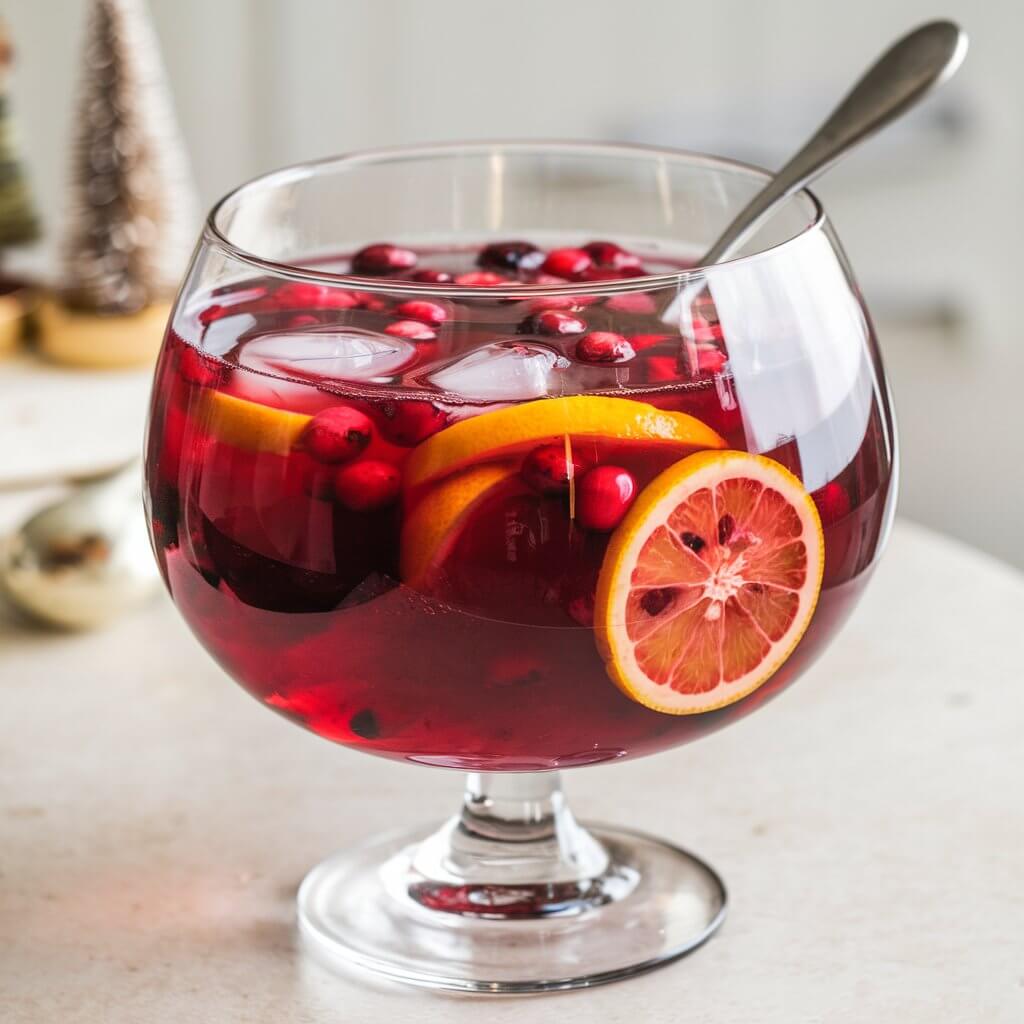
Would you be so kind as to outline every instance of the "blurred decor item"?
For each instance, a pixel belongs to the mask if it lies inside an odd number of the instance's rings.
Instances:
[[[6,25],[0,18],[0,261],[5,249],[35,241],[39,235],[39,223],[21,159],[11,115],[7,87],[8,75],[13,62],[13,49]],[[28,336],[31,328],[31,317],[37,301],[36,291],[29,282],[7,276],[0,265],[0,356],[10,353]]]
[[[141,470],[137,460],[112,474],[81,486],[60,501],[35,514],[0,546],[0,582],[13,604],[36,619],[64,628],[81,629],[101,626],[152,595],[160,578],[147,537],[141,501]]]
[[[155,37],[142,0],[93,0],[84,51],[76,137],[73,149],[70,216],[65,228],[63,280],[40,305],[40,348],[48,357],[74,365],[96,367],[138,365],[154,360],[178,282],[185,268],[198,224],[197,208]]]

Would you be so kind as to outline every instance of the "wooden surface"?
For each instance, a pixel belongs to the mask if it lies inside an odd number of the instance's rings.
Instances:
[[[1024,581],[1009,568],[903,522],[867,596],[844,633],[810,674],[760,714],[697,744],[632,763],[569,773],[566,785],[577,813],[663,834],[700,852],[722,872],[731,890],[732,912],[720,934],[690,958],[644,977],[598,989],[523,1000],[453,998],[332,974],[301,952],[295,935],[294,892],[305,870],[337,848],[388,826],[444,816],[455,808],[460,782],[454,774],[379,761],[329,745],[268,713],[227,680],[192,639],[165,598],[102,634],[59,636],[0,622],[0,1017],[6,1024],[131,1022],[515,1022],[892,1023],[1018,1024],[1024,1017],[1024,818],[1019,797],[1024,770]]]

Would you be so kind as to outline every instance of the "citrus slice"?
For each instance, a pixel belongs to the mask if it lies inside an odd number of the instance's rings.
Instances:
[[[204,392],[205,409],[200,414],[200,420],[211,434],[223,443],[253,451],[267,452],[284,455],[290,451],[310,420],[310,416],[264,405],[217,391],[209,390]]]
[[[503,408],[457,422],[429,438],[414,451],[406,467],[406,486],[411,488],[452,473],[481,458],[495,460],[513,456],[542,443],[570,434],[575,441],[593,439],[625,443],[662,444],[693,448],[725,448],[725,442],[717,433],[696,418],[683,413],[662,410],[643,402],[607,396],[581,395],[558,398],[549,398]]]
[[[699,452],[671,465],[645,488],[611,538],[602,564],[595,601],[595,632],[610,678],[631,698],[657,711],[678,715],[704,712],[736,702],[762,685],[781,667],[807,628],[817,603],[824,563],[823,535],[817,508],[800,481],[781,465],[766,457],[733,451]]]
[[[474,508],[497,487],[516,476],[515,466],[503,463],[488,463],[455,474],[429,490],[407,518],[402,528],[400,554],[400,573],[402,581],[411,586],[422,585],[431,568],[442,562]]]

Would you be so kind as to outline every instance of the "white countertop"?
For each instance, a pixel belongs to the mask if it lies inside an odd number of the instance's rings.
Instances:
[[[453,773],[387,763],[330,745],[269,714],[229,681],[191,638],[165,598],[104,633],[66,637],[0,622],[0,1018],[6,1024],[131,1022],[393,1022],[525,1021],[735,1024],[1013,1022],[1024,1020],[1024,821],[1019,794],[1024,773],[1024,578],[977,553],[902,522],[876,579],[850,625],[811,674],[757,715],[697,744],[632,763],[569,773],[566,784],[577,813],[659,833],[694,849],[719,868],[731,890],[731,914],[719,935],[690,957],[649,975],[598,989],[522,1000],[453,998],[330,973],[296,947],[293,894],[305,871],[333,850],[391,825],[447,815],[457,804],[461,780]]]

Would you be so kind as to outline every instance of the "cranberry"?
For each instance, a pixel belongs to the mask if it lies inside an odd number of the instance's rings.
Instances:
[[[396,314],[406,319],[416,320],[429,325],[437,325],[443,323],[448,317],[448,310],[438,303],[424,300],[409,300],[398,305],[395,310]]]
[[[579,334],[587,330],[587,323],[578,316],[560,310],[545,310],[525,319],[519,327],[520,333],[531,333],[549,336],[563,336]]]
[[[215,321],[229,314],[230,308],[219,304],[214,304],[203,309],[198,315],[198,319],[201,325],[206,326]]]
[[[818,509],[823,525],[828,526],[849,514],[851,507],[850,497],[845,488],[837,481],[832,481],[813,493],[812,497]]]
[[[622,335],[607,331],[596,331],[586,335],[576,344],[576,357],[582,361],[592,363],[624,363],[635,357],[635,351],[630,343]]]
[[[561,278],[572,279],[577,278],[592,266],[593,261],[591,257],[585,250],[576,248],[561,248],[550,251],[543,264],[543,271]]]
[[[621,521],[631,505],[636,493],[636,481],[628,471],[620,467],[608,465],[596,466],[584,474],[576,487],[575,507],[576,519],[584,528],[599,531],[612,531]]]
[[[439,284],[450,283],[453,281],[453,275],[446,271],[431,269],[423,269],[413,274],[411,280],[418,282]]]
[[[584,248],[598,267],[618,270],[626,268],[641,267],[641,261],[639,257],[625,250],[615,243],[607,241],[594,241],[587,244]]]
[[[653,299],[649,294],[642,292],[628,292],[621,294],[617,294],[608,298],[605,304],[606,308],[619,312],[643,315],[654,313],[656,309],[656,305]]]
[[[179,358],[179,368],[182,376],[192,384],[201,387],[211,387],[216,385],[220,382],[224,367],[210,357],[190,347],[182,348]]]
[[[335,476],[334,485],[335,496],[346,507],[355,511],[369,511],[392,503],[398,498],[401,476],[399,470],[392,464],[381,460],[365,459],[341,467]]]
[[[415,341],[432,341],[436,339],[436,333],[429,325],[417,320],[399,320],[384,327],[385,333],[397,337]]]
[[[387,440],[402,446],[410,447],[419,443],[438,431],[447,424],[447,413],[429,401],[402,401],[386,403],[383,410],[385,418],[381,425],[381,431]]]
[[[544,253],[530,242],[522,241],[509,241],[489,244],[479,251],[477,263],[479,267],[510,271],[530,271],[538,269],[545,259]]]
[[[271,297],[271,301],[277,310],[313,309],[351,309],[359,303],[356,297],[349,291],[301,282],[289,282],[280,286]]]
[[[521,477],[535,491],[542,494],[557,494],[567,492],[572,479],[582,471],[582,465],[574,454],[571,462],[567,457],[565,444],[554,443],[537,447],[527,455],[521,467]]]
[[[489,271],[471,271],[455,276],[455,283],[460,286],[475,287],[491,287],[510,283],[502,275]]]
[[[373,276],[392,274],[410,270],[416,265],[417,257],[412,250],[387,243],[376,243],[368,246],[358,251],[352,259],[351,269],[354,273]]]
[[[329,463],[347,462],[359,455],[367,446],[372,438],[373,428],[372,422],[366,414],[348,405],[340,405],[325,409],[317,413],[304,428],[299,440],[301,447],[320,462]]]
[[[291,328],[300,328],[306,326],[320,325],[321,321],[316,316],[309,314],[298,314],[289,318],[286,322],[286,327]]]

